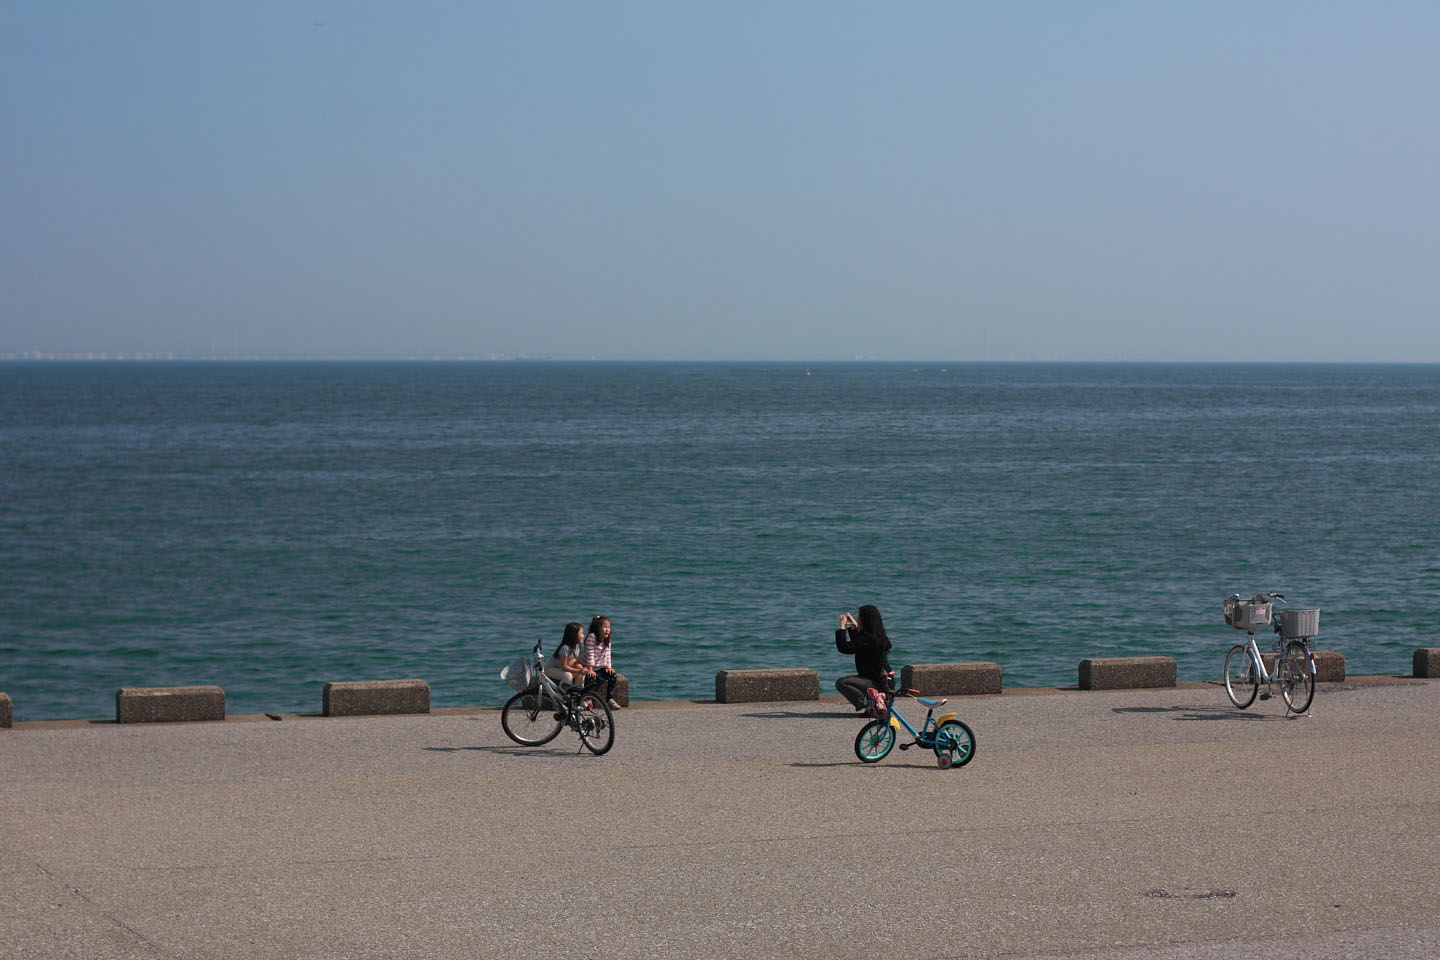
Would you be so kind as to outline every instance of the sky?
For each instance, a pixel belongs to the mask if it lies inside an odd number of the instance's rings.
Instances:
[[[0,354],[295,358],[528,357],[666,360],[1440,361],[1440,56],[1440,5],[1432,2],[913,2],[560,2],[265,0],[0,0]]]

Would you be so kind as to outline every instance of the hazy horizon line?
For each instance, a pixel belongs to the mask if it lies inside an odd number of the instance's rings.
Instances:
[[[333,355],[223,357],[164,354],[53,353],[25,352],[21,353],[0,353],[0,363],[25,364],[69,363],[74,364],[323,364],[524,364],[528,363],[657,365],[668,364],[701,365],[715,364],[821,366],[864,364],[943,366],[1015,365],[1094,365],[1337,366],[1437,366],[1440,361],[1414,360],[1296,360],[1274,359],[1243,360],[1185,359],[1133,359],[1125,358],[1087,359],[1027,358],[1019,359],[888,359],[860,356],[845,359],[735,358],[690,358],[576,357],[545,355],[397,356]]]

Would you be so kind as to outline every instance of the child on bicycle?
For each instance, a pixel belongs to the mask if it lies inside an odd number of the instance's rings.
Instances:
[[[893,682],[893,673],[888,662],[888,653],[891,648],[879,611],[873,604],[859,607],[859,619],[847,612],[841,615],[839,628],[835,635],[836,648],[841,653],[854,655],[856,673],[836,680],[836,688],[859,712],[882,718],[889,712],[886,696]]]
[[[618,676],[612,665],[611,652],[611,622],[607,617],[596,616],[591,621],[584,645],[583,664],[592,671],[597,680],[603,680],[605,684],[605,696],[611,709],[622,709],[621,705],[614,698],[614,691],[617,684]]]

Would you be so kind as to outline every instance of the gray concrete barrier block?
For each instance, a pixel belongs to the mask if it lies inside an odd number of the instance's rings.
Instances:
[[[425,714],[430,712],[430,690],[427,682],[419,679],[401,679],[397,680],[330,682],[324,686],[322,694],[322,711],[325,717],[407,714]]]
[[[616,684],[612,695],[613,699],[623,707],[628,707],[630,703],[629,682],[625,675],[616,673]],[[603,679],[599,679],[589,688],[598,693],[603,692],[604,683]]]
[[[961,663],[916,664],[903,666],[901,672],[901,688],[914,689],[924,696],[999,694],[1002,690],[1002,670],[998,664],[991,662],[959,662]]]
[[[819,680],[816,671],[806,668],[782,669],[721,670],[716,676],[716,700],[721,703],[815,700],[819,699]]]
[[[1177,686],[1177,665],[1174,658],[1163,656],[1085,659],[1079,665],[1079,685],[1081,689],[1092,690],[1130,689]]]
[[[1440,646],[1430,648],[1417,648],[1413,655],[1413,675],[1417,677],[1432,678],[1440,677]]]
[[[11,698],[5,692],[0,692],[0,728],[12,728],[12,721],[13,711]]]
[[[218,721],[225,719],[225,693],[218,685],[122,688],[116,692],[116,723],[136,723]]]

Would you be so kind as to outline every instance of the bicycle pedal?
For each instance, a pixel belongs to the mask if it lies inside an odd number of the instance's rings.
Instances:
[[[899,744],[899,749],[903,751],[909,749],[914,744],[910,744]]]
[[[1262,701],[1267,700],[1271,698],[1273,694],[1267,693],[1263,693],[1258,697]]]

